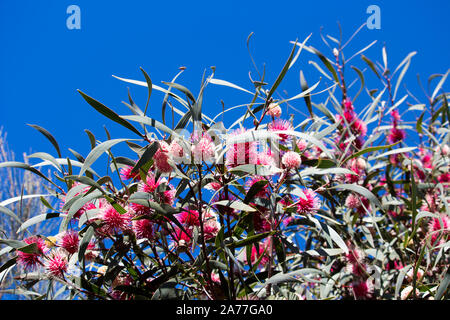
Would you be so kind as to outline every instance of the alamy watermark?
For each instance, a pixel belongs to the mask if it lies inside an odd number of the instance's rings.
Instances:
[[[81,29],[81,11],[79,6],[75,5],[71,5],[67,7],[66,13],[69,15],[66,20],[66,25],[69,30],[80,29]]]
[[[381,29],[381,11],[379,6],[375,5],[371,5],[367,8],[366,12],[367,14],[371,14],[367,19],[367,28],[372,30],[373,29]]]

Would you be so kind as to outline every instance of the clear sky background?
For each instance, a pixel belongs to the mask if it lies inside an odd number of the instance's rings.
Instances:
[[[70,155],[66,148],[71,148],[86,156],[91,148],[84,129],[88,128],[101,140],[107,139],[102,127],[106,124],[114,138],[128,137],[135,138],[132,133],[101,116],[83,100],[76,90],[80,89],[123,115],[131,113],[120,101],[127,101],[127,87],[129,87],[138,105],[144,106],[146,98],[146,88],[130,85],[113,78],[112,74],[128,78],[144,80],[138,67],[143,67],[149,74],[155,84],[171,80],[181,66],[188,68],[178,80],[197,95],[203,71],[211,66],[216,66],[216,77],[230,81],[246,88],[252,88],[247,74],[252,67],[246,46],[247,36],[254,31],[251,46],[258,68],[267,63],[267,81],[273,82],[286,60],[292,47],[289,41],[301,40],[313,33],[308,43],[329,54],[320,37],[320,26],[324,33],[339,37],[338,20],[342,26],[345,40],[370,16],[365,12],[368,6],[374,4],[381,8],[381,30],[370,30],[365,27],[346,50],[347,57],[376,39],[378,43],[365,53],[370,59],[381,61],[381,47],[386,43],[390,64],[393,69],[411,51],[419,52],[413,59],[405,80],[414,93],[422,97],[416,84],[416,73],[420,74],[425,83],[430,74],[446,72],[449,67],[450,1],[395,1],[365,0],[343,1],[326,0],[316,1],[138,1],[48,0],[42,1],[0,0],[0,125],[7,131],[10,147],[18,154],[32,150],[55,153],[47,139],[25,123],[37,124],[49,130],[58,140],[65,156]],[[228,106],[249,102],[247,96],[227,88],[212,88],[207,90],[204,111],[213,116],[221,110],[220,99]],[[303,69],[310,84],[315,83],[320,75],[307,62],[318,59],[304,50],[296,67],[281,86],[291,96],[300,92],[298,77],[299,70]],[[70,30],[66,27],[67,7],[73,3],[81,8],[81,30]],[[152,96],[149,115],[159,119],[163,95],[155,91]],[[358,58],[351,62],[361,68],[366,65]],[[298,109],[304,108],[303,99],[294,104]]]

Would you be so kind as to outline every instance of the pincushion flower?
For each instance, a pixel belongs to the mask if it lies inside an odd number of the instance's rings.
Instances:
[[[258,165],[262,165],[277,166],[274,155],[273,154],[271,150],[270,149],[264,152],[258,152],[257,155],[257,163]]]
[[[149,220],[145,218],[141,219],[135,220],[132,221],[132,227],[137,239],[145,239],[152,240],[154,236],[155,228],[154,223]]]
[[[291,131],[294,129],[292,125],[289,121],[281,119],[275,119],[275,120],[268,124],[268,130],[271,131],[275,132],[280,131]],[[282,141],[287,141],[290,137],[291,136],[286,134],[280,133],[278,133],[278,134]]]
[[[299,154],[293,151],[287,151],[283,156],[281,161],[285,168],[290,169],[292,169],[299,168],[302,162]]]
[[[450,234],[450,219],[448,215],[444,213],[440,213],[440,218],[431,218],[431,220],[428,225],[428,231],[431,236],[431,244],[434,245],[440,244],[445,242],[448,241]],[[438,240],[439,238],[439,242],[438,244]]]
[[[388,136],[387,137],[389,143],[391,144],[404,140],[406,135],[405,131],[397,128],[392,128]]]
[[[111,205],[108,204],[101,208],[99,216],[103,223],[103,225],[101,228],[101,232],[108,235],[112,235],[129,230],[131,226],[131,217],[129,213],[125,213],[121,214]]]
[[[173,169],[170,163],[170,158],[169,156],[170,148],[167,142],[160,140],[159,143],[159,148],[156,152],[153,157],[155,165],[158,170],[163,173],[169,173],[173,171]]]
[[[132,179],[136,180],[140,180],[139,170],[132,172],[133,167],[129,165],[125,165],[124,167],[120,168],[119,173],[120,171],[120,176],[122,180],[132,180]]]
[[[48,248],[47,248],[43,239],[36,236],[32,236],[22,240],[28,245],[32,244],[36,244],[36,248],[35,252],[31,253],[24,252],[17,250],[17,262],[27,270],[31,270],[36,269],[37,265],[42,264],[41,259],[43,255],[48,252]]]
[[[303,194],[303,198],[301,196],[297,202],[297,212],[301,214],[313,214],[317,212],[321,205],[320,200],[318,197],[317,193],[312,190],[312,189],[307,188],[302,190]]]
[[[213,161],[215,154],[215,145],[211,138],[207,133],[203,133],[201,138],[193,144],[192,148],[192,152],[194,159],[195,163],[201,163],[202,161],[206,162],[210,162]]]
[[[74,254],[78,251],[79,239],[78,233],[74,231],[70,230],[68,230],[61,235],[60,246],[64,249],[70,254]]]
[[[64,275],[68,270],[69,265],[68,260],[66,253],[61,250],[57,250],[51,252],[45,264],[45,268],[49,275],[55,277],[61,278],[65,276]]]
[[[277,118],[281,116],[282,110],[280,106],[278,104],[274,103],[270,103],[268,107],[267,115],[274,117],[278,117]]]
[[[352,193],[348,195],[345,201],[345,206],[349,208],[350,209],[354,209],[359,207],[360,205],[360,200],[358,196]]]
[[[183,147],[180,145],[179,141],[175,140],[173,140],[170,145],[169,152],[170,156],[177,162],[181,161],[184,158],[185,154]]]
[[[352,289],[356,299],[360,299],[363,300],[372,298],[372,296],[374,288],[372,283],[369,279],[365,281],[356,281],[351,284]]]

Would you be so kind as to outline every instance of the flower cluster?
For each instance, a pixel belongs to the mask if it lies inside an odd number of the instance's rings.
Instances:
[[[396,101],[390,86],[393,77],[386,67],[363,59],[381,80],[382,90],[361,90],[357,92],[346,86],[345,59],[341,51],[336,48],[333,53],[334,64],[324,64],[335,76],[335,83],[313,95],[301,76],[302,95],[276,101],[274,92],[293,61],[293,53],[271,90],[263,78],[251,83],[255,90],[252,102],[223,110],[222,115],[231,115],[229,123],[203,113],[201,106],[207,86],[215,83],[213,73],[205,81],[197,99],[184,86],[172,84],[164,91],[163,106],[171,106],[181,117],[172,123],[166,122],[163,109],[163,123],[132,108],[134,115],[118,117],[104,106],[94,105],[96,109],[138,135],[140,139],[111,140],[94,147],[83,161],[52,159],[56,170],[48,177],[34,167],[24,166],[52,183],[55,204],[42,200],[51,212],[33,218],[22,225],[19,233],[31,225],[56,217],[61,221],[52,234],[24,237],[20,240],[1,240],[8,248],[1,251],[13,256],[5,268],[17,264],[24,274],[17,279],[29,281],[29,273],[37,273],[83,298],[96,299],[270,299],[296,298],[325,299],[441,299],[450,295],[440,286],[448,270],[450,227],[450,172],[448,94],[442,90],[443,80],[428,98],[430,105],[414,105],[399,113],[403,101]],[[93,169],[102,153],[108,154],[108,166],[99,176]],[[111,151],[112,146],[126,141],[129,152],[116,157]],[[288,113],[305,105],[310,115]],[[176,103],[187,109],[185,113],[173,107]],[[53,299],[53,290],[48,290],[46,299]],[[95,100],[83,94],[88,103],[93,104]],[[133,121],[145,127],[140,131]],[[224,81],[231,88],[241,88]]]

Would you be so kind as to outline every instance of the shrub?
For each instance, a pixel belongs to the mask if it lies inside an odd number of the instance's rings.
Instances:
[[[98,112],[129,130],[132,138],[109,138],[101,143],[86,129],[92,148],[86,158],[73,151],[73,157],[62,157],[58,143],[47,130],[34,125],[54,146],[57,156],[40,153],[43,162],[32,165],[15,162],[2,162],[0,167],[17,167],[33,172],[52,186],[51,195],[62,203],[54,207],[41,198],[50,211],[23,222],[20,231],[48,219],[60,220],[59,229],[51,234],[33,234],[20,240],[2,239],[3,253],[12,256],[1,268],[1,273],[16,267],[24,272],[17,279],[26,284],[43,279],[61,283],[71,299],[402,299],[443,299],[448,297],[449,220],[449,123],[448,94],[442,89],[449,72],[430,77],[436,84],[422,104],[410,93],[399,99],[400,85],[414,53],[409,54],[392,72],[388,69],[386,47],[382,49],[382,63],[375,63],[362,54],[368,47],[345,61],[342,44],[338,41],[329,58],[307,43],[308,38],[303,43],[295,42],[285,65],[271,86],[263,76],[253,81],[251,90],[214,77],[215,69],[203,81],[197,97],[186,87],[176,82],[178,75],[163,88],[153,84],[146,72],[142,70],[145,81],[118,79],[149,88],[145,108],[139,108],[130,95],[127,105],[133,115],[121,115],[80,91],[83,98]],[[275,99],[275,94],[285,75],[298,59],[301,51],[312,53],[319,60],[312,65],[332,84],[319,91],[319,81],[310,87],[300,71],[300,93],[290,98]],[[210,85],[221,85],[250,94],[242,105],[226,109],[212,118],[202,108],[203,96]],[[153,91],[162,91],[162,122],[147,115],[150,100],[155,111]],[[98,159],[107,153],[106,174],[97,174]],[[114,155],[112,149],[119,144],[126,144],[131,152],[120,156]],[[353,74],[345,69],[353,57],[360,57],[363,70],[352,65]],[[370,72],[377,80],[377,87],[369,90],[364,79]],[[288,117],[288,111],[306,109],[307,116]],[[216,119],[229,116],[235,122],[227,127]],[[43,174],[38,168],[52,166],[53,176]],[[167,111],[179,117],[171,125],[166,117]],[[50,291],[42,298],[53,299],[56,293]],[[351,85],[347,78],[356,76]]]

